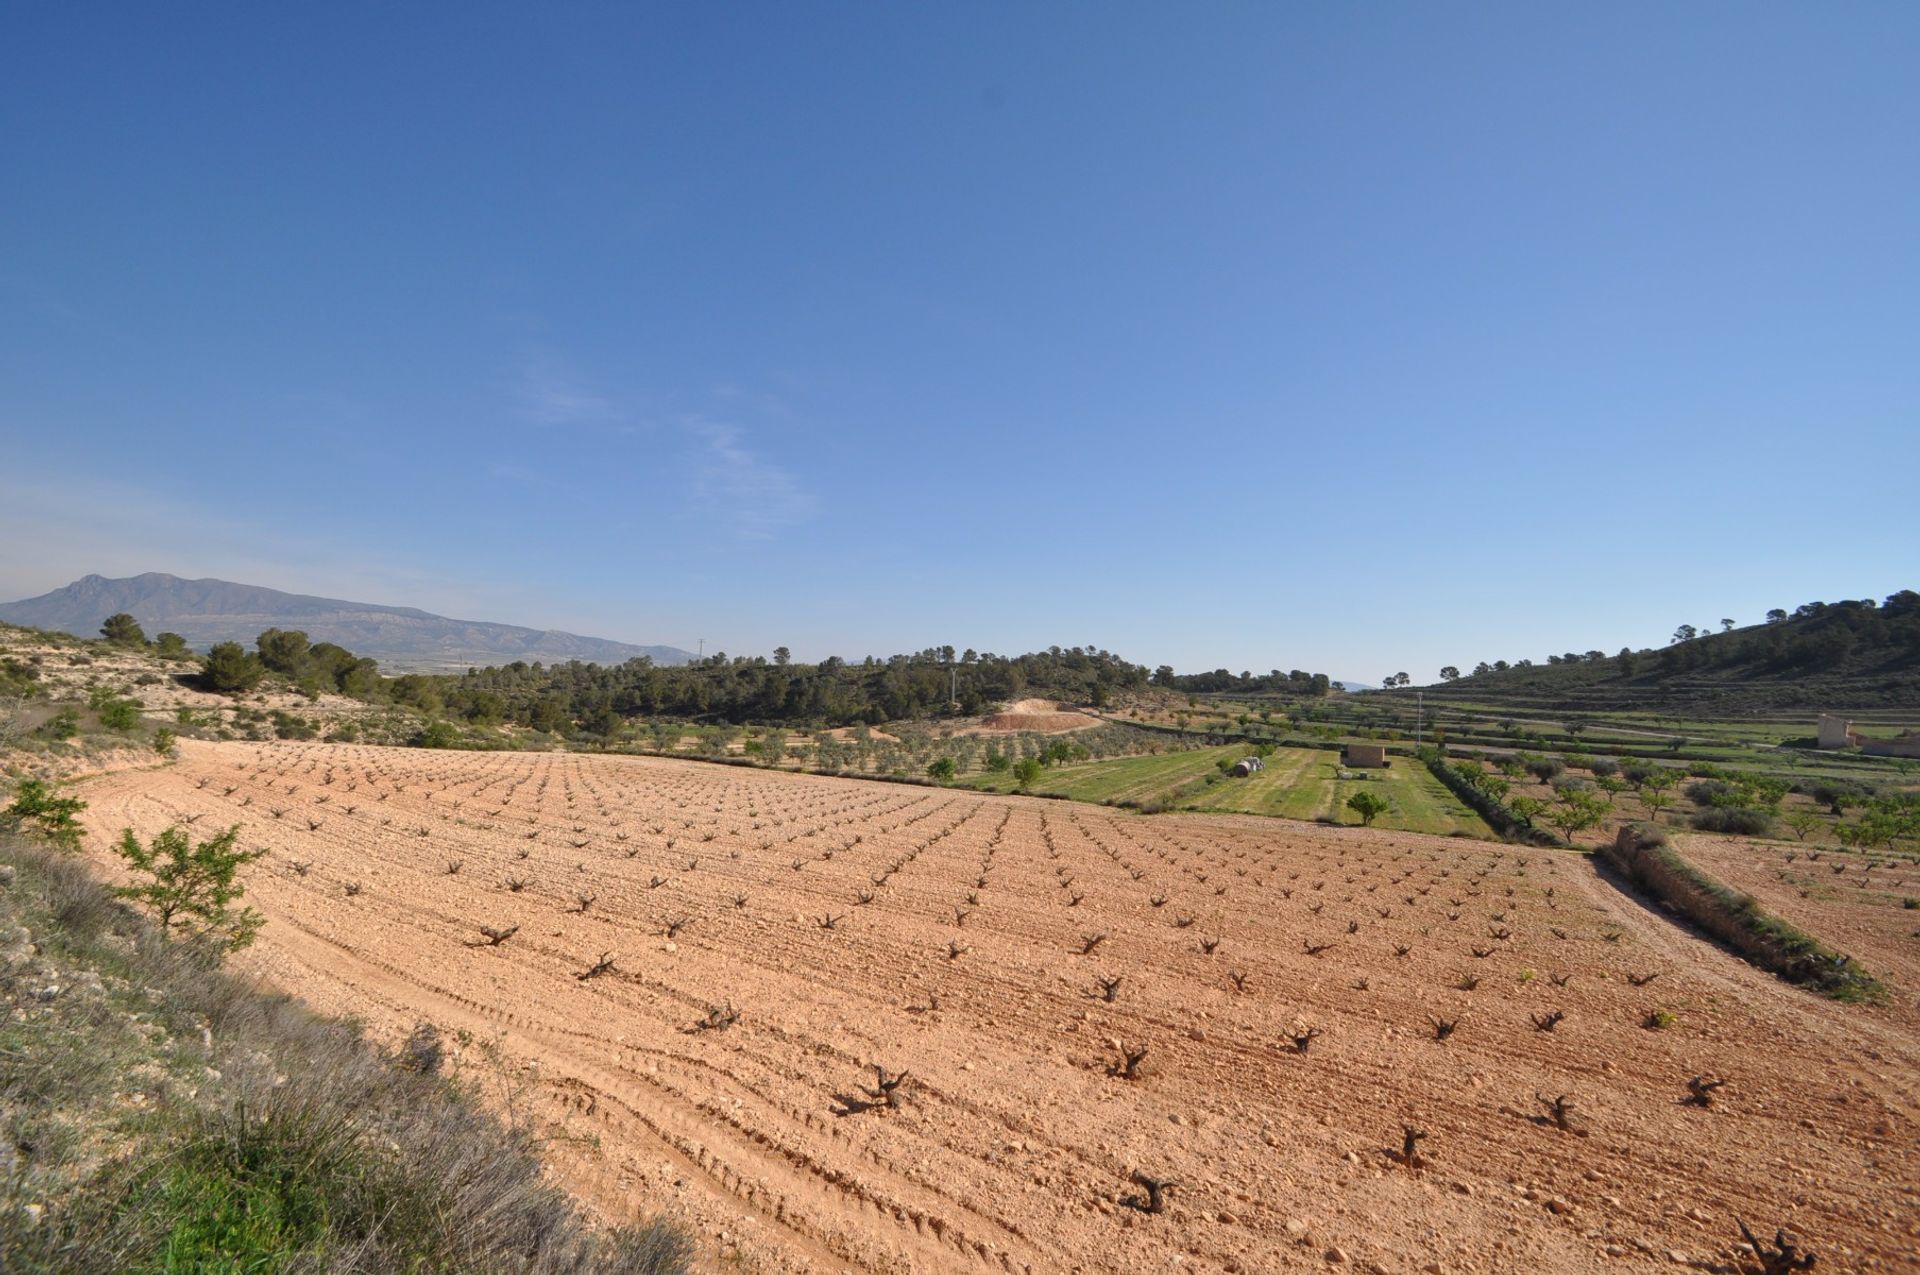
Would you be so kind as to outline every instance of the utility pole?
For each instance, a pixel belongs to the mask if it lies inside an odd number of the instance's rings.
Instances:
[[[1417,691],[1416,724],[1416,748],[1420,748],[1422,741],[1422,731],[1424,723],[1424,690]]]
[[[697,661],[703,660],[704,656],[704,636],[697,639],[698,646],[697,657]]]

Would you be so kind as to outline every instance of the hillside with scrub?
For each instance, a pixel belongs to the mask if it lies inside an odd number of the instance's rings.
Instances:
[[[1542,659],[1498,660],[1445,668],[1438,683],[1424,688],[1429,698],[1517,710],[1600,714],[1618,711],[1688,715],[1743,716],[1792,709],[1806,711],[1912,709],[1920,705],[1920,592],[1901,590],[1879,601],[1868,598],[1775,609],[1759,624],[1680,625],[1664,648],[1552,653]]]

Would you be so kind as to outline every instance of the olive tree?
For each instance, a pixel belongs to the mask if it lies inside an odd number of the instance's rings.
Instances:
[[[1381,814],[1386,812],[1390,807],[1390,803],[1384,798],[1375,793],[1363,789],[1351,795],[1346,802],[1347,807],[1359,815],[1364,826],[1369,826]]]

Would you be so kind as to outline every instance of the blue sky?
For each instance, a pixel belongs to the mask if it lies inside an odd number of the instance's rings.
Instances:
[[[1087,643],[1184,669],[1302,667],[1346,678],[1665,639],[1675,625],[1920,585],[1920,8],[1904,4],[1525,5],[795,5],[23,6],[10,15],[0,74],[0,597],[43,592],[86,572],[205,575],[712,651],[863,655],[947,643],[1003,652]]]

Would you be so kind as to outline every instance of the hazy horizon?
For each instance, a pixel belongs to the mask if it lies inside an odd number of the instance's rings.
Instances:
[[[1151,6],[542,11],[442,6],[353,13],[42,8],[18,14],[0,56],[0,236],[0,599],[153,570],[688,650],[862,657],[948,644],[1004,653],[1087,644],[1179,670],[1302,668],[1356,681],[1554,652],[1662,645],[1675,627],[1914,587],[1920,523],[1910,512],[1920,453],[1920,11],[1859,3],[1796,10],[1629,5],[1579,13],[1514,4],[1356,11],[1225,6],[1197,17]]]

